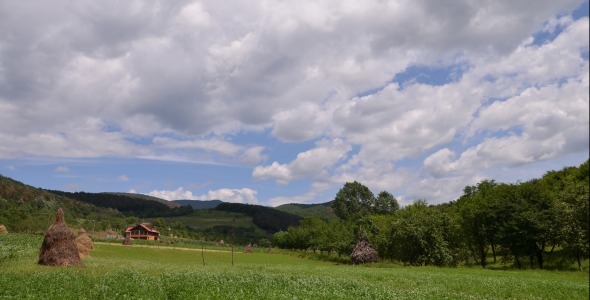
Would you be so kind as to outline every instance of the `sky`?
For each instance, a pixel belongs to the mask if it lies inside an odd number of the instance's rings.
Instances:
[[[273,206],[289,203],[321,203],[331,201],[345,182],[359,181],[376,194],[388,190],[403,206],[422,198],[432,205],[457,200],[465,187],[487,179],[510,183],[541,177],[547,171],[580,164],[589,158],[589,1],[569,0],[505,0],[278,1],[168,1],[0,0],[0,174],[36,187],[68,191],[142,193],[166,199],[208,199]]]

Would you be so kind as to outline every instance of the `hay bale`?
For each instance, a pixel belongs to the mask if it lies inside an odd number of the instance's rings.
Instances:
[[[128,236],[130,235],[126,236],[123,242],[123,245],[130,246],[132,243],[130,236]]]
[[[63,210],[60,208],[57,210],[55,222],[49,227],[45,233],[42,245],[40,251],[38,264],[53,266],[84,266],[79,255],[74,233],[65,223]]]
[[[244,249],[244,253],[253,253],[253,249],[251,243],[249,243]]]
[[[0,224],[0,234],[8,234],[8,231],[6,227],[2,224]]]
[[[78,235],[76,238],[76,242],[80,258],[84,258],[88,257],[88,251],[94,249],[93,243],[91,239],[86,233],[86,231],[82,228],[78,231]]]
[[[353,264],[358,264],[374,262],[378,260],[379,258],[378,252],[374,250],[368,242],[365,235],[361,234],[357,240],[357,242],[350,255],[351,261],[352,259]]]

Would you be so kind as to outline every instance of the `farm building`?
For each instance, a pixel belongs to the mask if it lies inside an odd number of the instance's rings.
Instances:
[[[152,240],[159,240],[160,238],[160,233],[148,224],[144,223],[129,227],[125,230],[126,237],[130,237],[131,239]]]

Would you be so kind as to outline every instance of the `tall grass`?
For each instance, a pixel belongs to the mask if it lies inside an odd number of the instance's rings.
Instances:
[[[117,245],[99,244],[84,262],[87,267],[77,268],[40,266],[36,264],[36,251],[29,251],[0,262],[0,299],[244,299],[589,299],[588,273],[576,272],[556,272],[536,270],[518,271],[483,270],[478,268],[403,267],[386,264],[363,266],[338,265],[275,252],[271,253],[235,253],[235,266],[231,266],[231,252],[204,252],[205,267],[199,250],[185,250],[151,247],[128,247]],[[41,239],[37,237],[21,240],[0,236],[0,248],[24,240],[29,249],[38,249]]]

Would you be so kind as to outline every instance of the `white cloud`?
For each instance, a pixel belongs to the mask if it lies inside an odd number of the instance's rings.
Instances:
[[[318,194],[314,192],[310,192],[305,194],[289,197],[282,196],[269,199],[268,204],[273,207],[275,207],[286,204],[299,203],[304,203],[308,202],[313,199]]]
[[[71,170],[67,167],[63,166],[59,166],[55,168],[54,172],[56,173],[65,174],[63,173],[67,173]]]
[[[329,141],[325,140],[317,143],[316,148],[299,153],[293,161],[287,164],[281,164],[277,162],[273,162],[270,166],[258,166],[253,170],[252,175],[254,178],[261,179],[273,178],[280,184],[286,184],[292,180],[304,177],[320,178],[326,176],[331,168],[338,162],[345,158],[351,147],[339,139]]]
[[[217,199],[226,202],[238,203],[253,204],[258,204],[257,191],[248,188],[234,189],[222,188],[224,189],[213,190],[207,191],[209,192],[198,197],[197,196],[197,200],[204,200]]]
[[[186,190],[182,187],[180,187],[175,190],[154,190],[146,194],[148,195],[167,200],[184,200],[182,199],[191,200],[196,200],[196,198],[191,191]]]
[[[224,188],[216,190],[211,190],[206,194],[198,195],[194,195],[192,191],[186,190],[182,187],[180,187],[175,190],[154,190],[148,193],[148,195],[167,200],[180,200],[184,199],[189,200],[220,200],[226,202],[252,204],[258,204],[257,191],[248,188],[234,189]]]
[[[273,179],[283,186],[300,179],[310,179],[315,184],[340,184],[348,180],[362,180],[375,189],[385,189],[443,199],[440,193],[426,194],[425,187],[450,181],[459,186],[495,167],[517,168],[543,160],[560,160],[565,155],[588,152],[588,18],[574,20],[568,13],[582,4],[582,0],[472,1],[441,2],[428,0],[401,2],[365,1],[238,1],[124,2],[107,0],[98,5],[87,2],[6,1],[0,5],[5,13],[0,24],[0,158],[57,157],[139,157],[188,162],[234,165],[258,165],[250,172],[255,179]],[[419,84],[411,81],[400,86],[391,79],[415,66],[464,66],[463,75],[444,85]],[[284,158],[262,143],[273,138],[283,142],[321,141],[292,158]],[[229,199],[248,202],[256,198],[246,190],[223,190],[213,191]],[[557,35],[541,45],[534,43],[534,34],[540,31]],[[161,191],[166,196],[196,196],[185,190]],[[304,202],[314,197],[312,192],[304,192],[292,199]],[[241,138],[251,133],[265,136],[255,143]],[[287,199],[276,196],[273,204]]]

